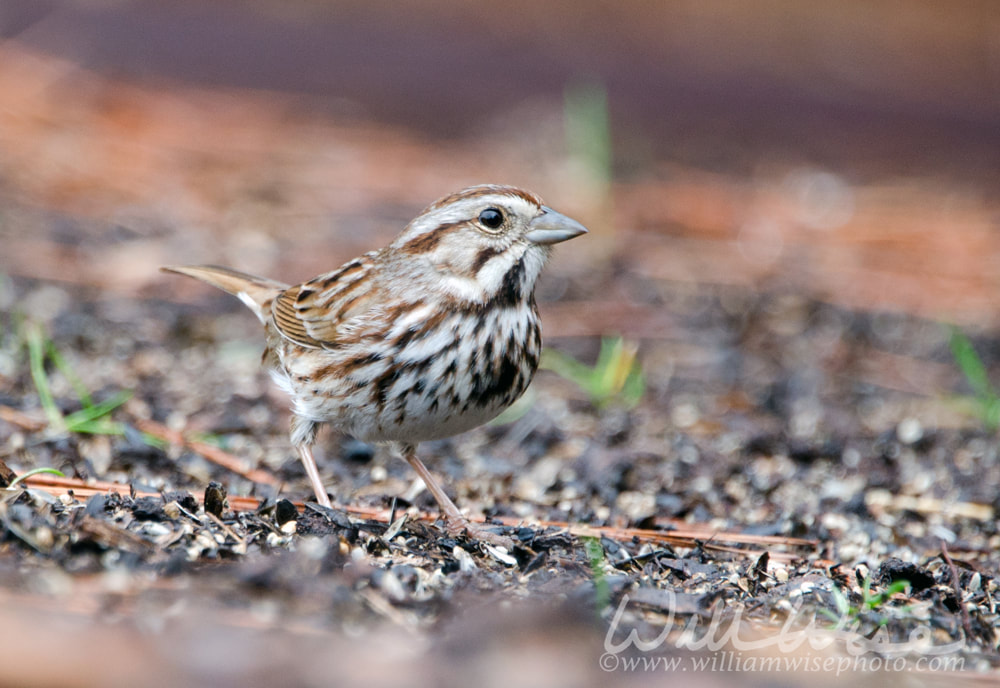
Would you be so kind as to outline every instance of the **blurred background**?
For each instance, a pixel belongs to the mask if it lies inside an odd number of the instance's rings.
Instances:
[[[102,304],[148,298],[215,304],[234,313],[240,305],[156,270],[162,264],[215,262],[295,283],[387,242],[430,201],[469,184],[491,182],[524,186],[592,228],[587,240],[561,247],[540,291],[548,336],[586,357],[596,355],[597,335],[621,335],[644,346],[651,390],[667,400],[670,385],[732,384],[734,358],[819,325],[821,335],[802,351],[784,352],[778,368],[809,368],[859,385],[932,396],[964,384],[949,355],[944,321],[985,339],[980,349],[992,367],[1000,278],[1000,16],[993,3],[868,0],[831,3],[653,2],[505,3],[423,2],[166,2],[5,0],[0,12],[0,272],[30,281],[27,306],[43,319],[65,307],[66,293]],[[784,383],[776,373],[761,385],[758,402]],[[256,322],[240,317],[243,337],[256,340]],[[917,317],[918,331],[902,326],[895,316]],[[892,412],[873,427],[892,427],[900,418]],[[7,301],[26,298],[20,290],[5,290]],[[813,380],[802,394],[818,394]]]
[[[1,268],[7,273],[134,294],[166,282],[155,270],[162,262],[219,262],[292,280],[314,274],[387,240],[424,205],[453,189],[484,181],[523,185],[590,225],[596,238],[559,252],[562,268],[615,255],[615,267],[664,281],[789,290],[855,308],[901,311],[993,328],[997,323],[997,194],[1000,171],[1000,16],[992,2],[854,1],[832,3],[764,2],[579,2],[570,7],[547,3],[231,2],[164,2],[4,0],[0,13],[0,197],[3,207]],[[656,335],[638,320],[611,328]],[[170,287],[189,294],[193,284]]]

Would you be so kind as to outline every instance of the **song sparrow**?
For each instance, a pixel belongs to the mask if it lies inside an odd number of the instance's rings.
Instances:
[[[167,267],[163,270],[191,276],[238,296],[266,327],[265,366],[294,402],[291,435],[320,504],[331,506],[311,451],[319,424],[327,423],[363,441],[389,443],[416,471],[440,505],[451,533],[466,531],[487,539],[491,534],[468,522],[416,455],[416,443],[458,434],[493,419],[525,391],[537,367],[542,343],[533,288],[554,244],[587,232],[581,224],[546,207],[536,195],[512,187],[485,185],[466,189],[436,201],[413,220],[389,246],[349,261],[338,269],[296,286],[213,266]]]

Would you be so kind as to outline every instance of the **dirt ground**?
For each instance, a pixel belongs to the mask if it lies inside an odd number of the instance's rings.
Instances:
[[[49,49],[51,23],[0,43],[0,470],[4,485],[32,469],[49,468],[0,491],[0,682],[4,685],[441,685],[630,685],[690,676],[697,685],[992,684],[1000,667],[998,598],[1000,472],[991,380],[1000,379],[996,300],[1000,179],[976,120],[915,159],[890,155],[926,130],[926,113],[867,126],[860,114],[842,125],[859,140],[900,123],[885,149],[795,156],[796,132],[712,159],[715,130],[693,128],[687,148],[642,151],[640,127],[616,133],[616,163],[609,174],[567,140],[567,102],[534,98],[454,135],[398,121],[377,98],[361,107],[265,86],[191,83],[171,74],[117,74],[105,64],[114,50],[85,59]],[[233,298],[158,271],[161,264],[212,262],[295,282],[384,244],[434,197],[478,181],[516,182],[590,227],[588,237],[559,247],[538,291],[549,364],[503,421],[419,449],[459,505],[515,539],[509,550],[446,535],[432,499],[402,461],[350,438],[323,433],[317,454],[336,509],[309,504],[310,486],[287,439],[288,404],[259,368],[262,340],[257,321]],[[558,368],[559,354],[594,365],[620,336],[616,358],[582,382]],[[955,355],[968,340],[979,359]]]

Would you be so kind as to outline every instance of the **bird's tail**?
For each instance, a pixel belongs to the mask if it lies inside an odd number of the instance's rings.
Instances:
[[[202,281],[236,296],[252,310],[261,322],[266,322],[270,314],[270,304],[280,293],[288,288],[286,284],[273,280],[256,276],[219,266],[205,265],[201,266],[166,266],[161,268],[162,271],[185,275]]]

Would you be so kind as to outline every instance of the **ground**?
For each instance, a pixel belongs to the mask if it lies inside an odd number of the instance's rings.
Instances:
[[[111,80],[8,40],[0,80],[12,106],[0,112],[3,273],[0,294],[0,450],[6,485],[32,469],[51,468],[0,490],[0,655],[9,684],[317,685],[338,682],[450,684],[456,676],[492,684],[629,685],[664,671],[695,672],[706,685],[865,681],[987,681],[998,671],[999,466],[992,377],[998,361],[993,303],[996,205],[990,182],[949,173],[931,177],[846,176],[803,161],[771,158],[747,173],[744,162],[649,161],[604,180],[551,142],[563,115],[542,104],[463,137],[443,139],[382,122],[352,119],[273,94]],[[478,181],[517,182],[592,228],[588,237],[560,246],[538,289],[548,359],[526,396],[498,423],[419,449],[459,505],[515,540],[509,549],[446,534],[429,496],[403,461],[333,432],[321,434],[317,454],[336,508],[318,508],[287,437],[288,403],[258,366],[263,343],[258,322],[235,299],[157,270],[162,264],[216,262],[290,281],[305,279],[383,243],[434,197]],[[566,370],[567,357],[604,367],[581,377]],[[505,148],[493,145],[520,128],[524,136]]]

